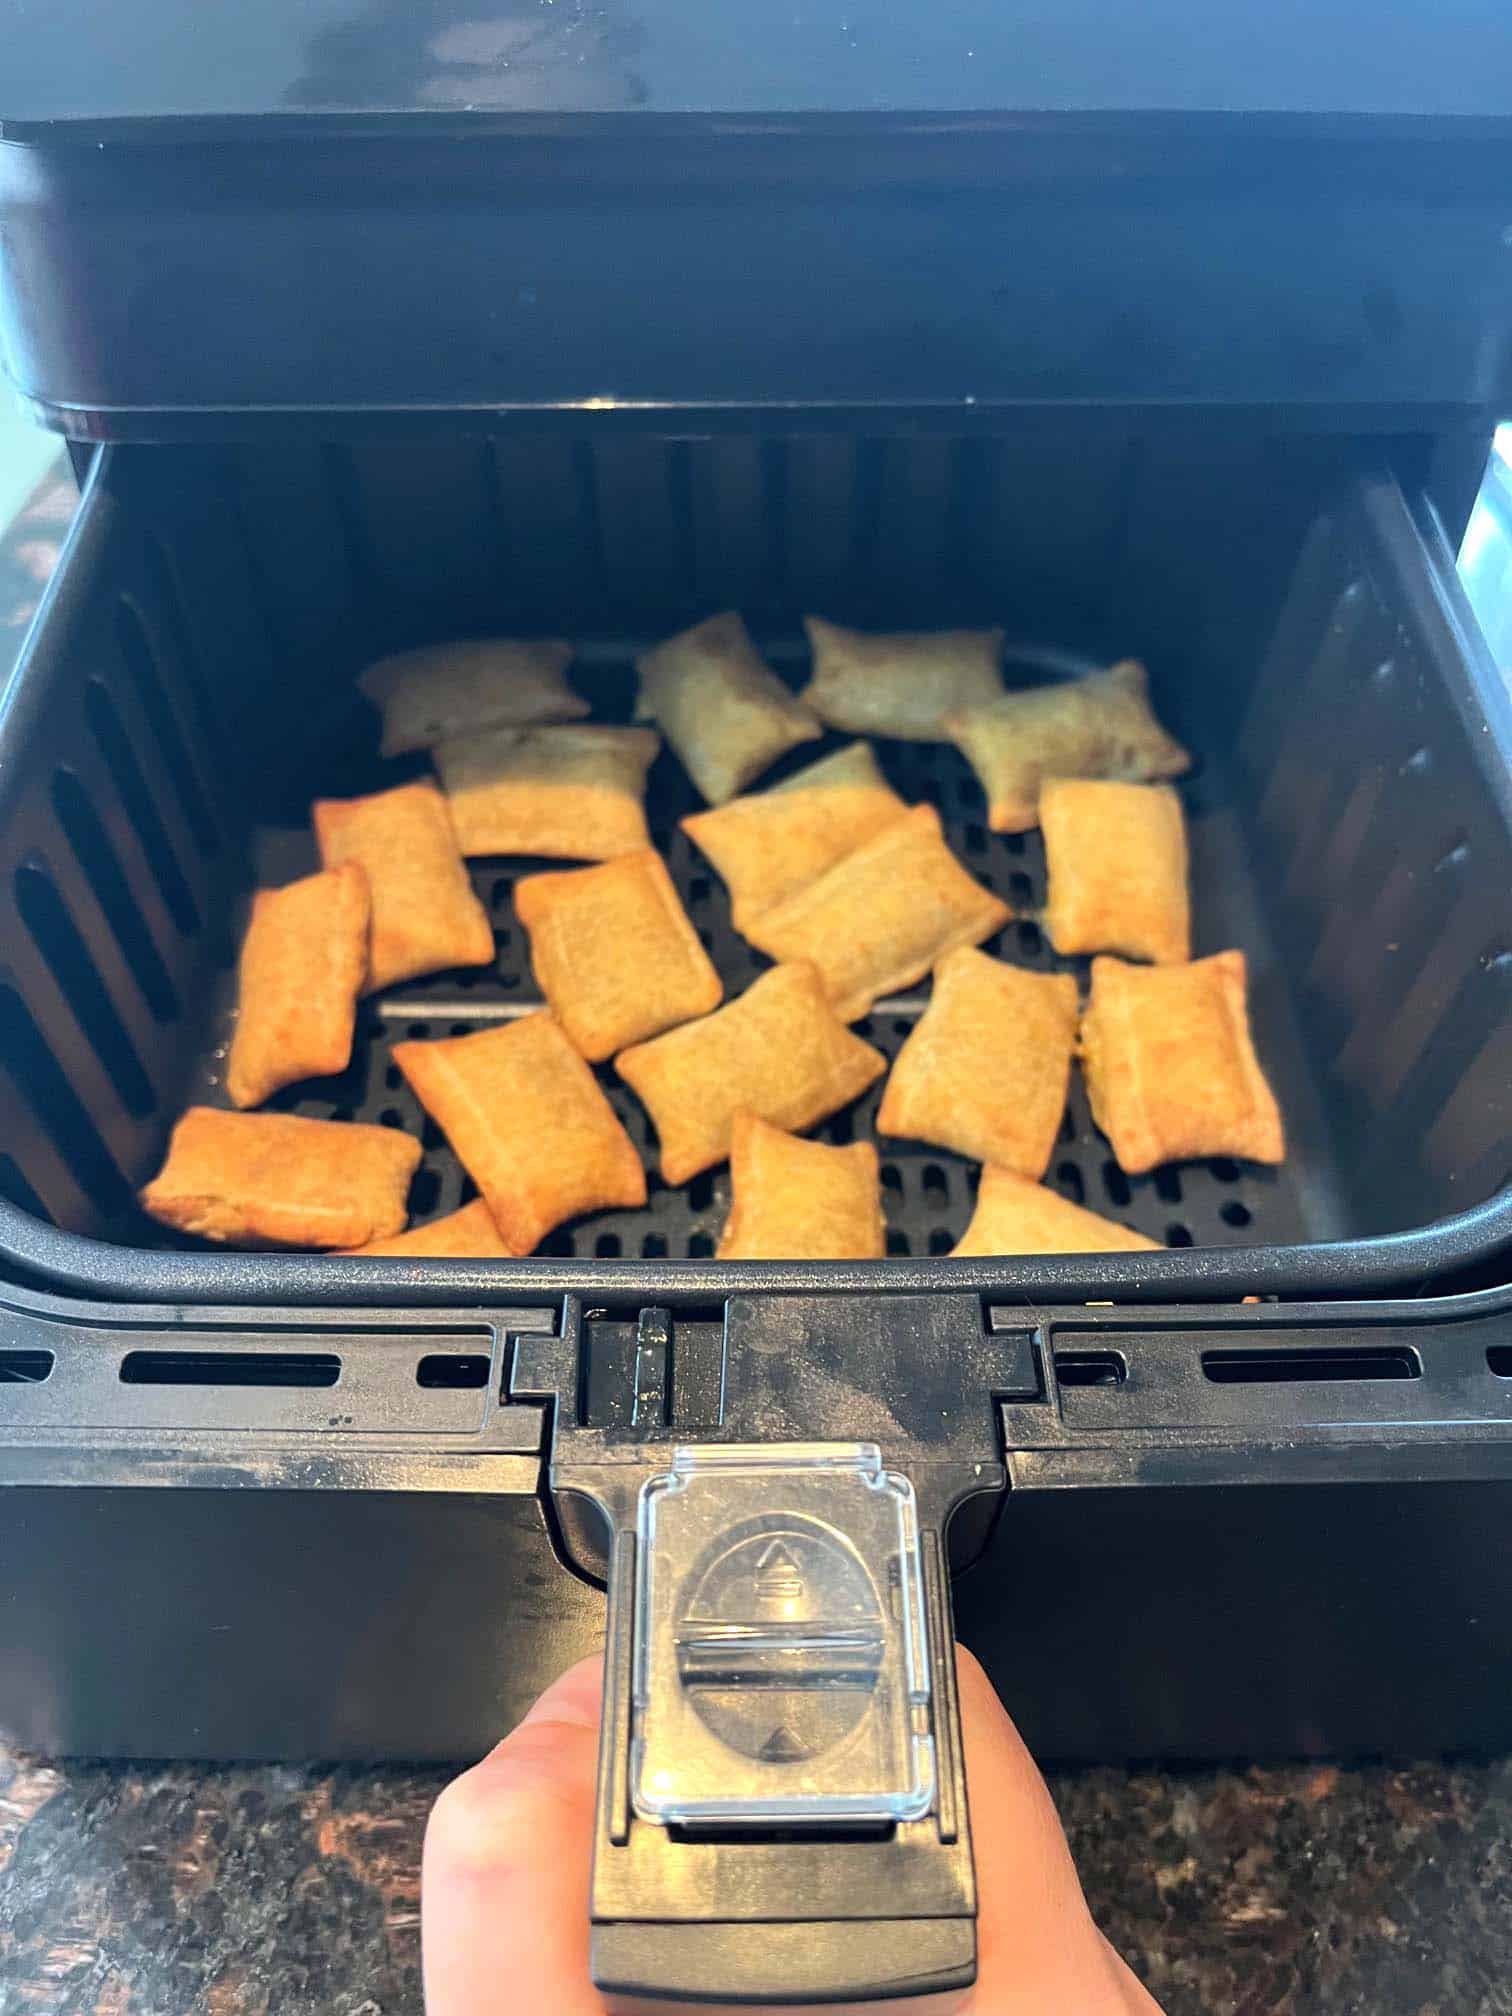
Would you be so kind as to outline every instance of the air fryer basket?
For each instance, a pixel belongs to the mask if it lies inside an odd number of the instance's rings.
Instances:
[[[0,720],[0,1189],[0,1233],[13,1263],[100,1293],[291,1300],[444,1299],[474,1287],[587,1288],[686,1297],[732,1285],[979,1285],[1001,1293],[1160,1296],[1355,1289],[1483,1257],[1512,1236],[1512,1089],[1512,803],[1506,702],[1467,619],[1438,528],[1387,476],[1351,470],[1347,454],[1244,441],[1200,455],[1103,426],[1079,441],[1063,428],[998,441],[446,436],[271,453],[116,450],[102,460]],[[583,642],[576,676],[607,719],[629,712],[636,647],[699,613],[735,603],[796,680],[803,609],[871,625],[1000,620],[1010,628],[1010,676],[1042,679],[1131,652],[1149,659],[1159,710],[1201,759],[1190,785],[1198,952],[1239,944],[1251,957],[1257,1037],[1287,1114],[1293,1150],[1279,1172],[1217,1162],[1124,1178],[1076,1090],[1048,1180],[1176,1249],[1153,1257],[943,1263],[973,1208],[973,1168],[937,1149],[882,1142],[889,1261],[863,1268],[720,1268],[711,1257],[728,1195],[726,1171],[562,1229],[534,1259],[491,1268],[179,1251],[131,1202],[185,1102],[217,1098],[247,889],[309,868],[308,800],[374,788],[410,772],[377,762],[375,724],[350,682],[369,656],[421,639],[488,629],[560,631]],[[349,1072],[280,1097],[284,1109],[403,1126],[424,1139],[415,1218],[452,1210],[471,1190],[389,1058],[393,1037],[458,1034],[528,1006],[534,987],[509,895],[520,861],[472,864],[500,946],[497,969],[424,978],[365,1005]],[[950,747],[883,744],[883,762],[903,796],[936,803],[958,855],[1020,913],[989,950],[1037,968],[1057,964],[1030,916],[1045,894],[1039,837],[990,835],[972,775]],[[650,780],[652,832],[732,994],[766,963],[732,930],[722,884],[675,823],[696,801],[667,753]],[[894,1055],[923,1003],[921,991],[876,1009],[859,1031]],[[654,1167],[655,1140],[635,1099],[606,1072],[611,1098]],[[821,1130],[836,1142],[870,1132],[877,1093]]]

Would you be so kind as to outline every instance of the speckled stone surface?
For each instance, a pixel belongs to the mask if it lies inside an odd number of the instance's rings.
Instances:
[[[419,1855],[425,1815],[444,1777],[436,1772],[49,1766],[0,1751],[0,2011],[9,2016],[396,2016],[419,2011]],[[1489,1766],[1340,1769],[1321,1767],[1171,1774],[1104,1770],[1056,1776],[1053,1785],[1099,1922],[1174,2016],[1512,2016],[1512,1761]]]

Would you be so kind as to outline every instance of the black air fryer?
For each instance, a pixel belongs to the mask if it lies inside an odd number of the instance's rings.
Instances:
[[[598,1978],[626,1994],[776,2002],[946,1993],[972,1978],[975,1906],[949,1639],[975,1646],[1035,1750],[1058,1759],[1415,1753],[1512,1741],[1512,1311],[1512,712],[1459,589],[1452,556],[1512,382],[1512,39],[1503,11],[1462,4],[1362,30],[1356,5],[1322,0],[1299,37],[1273,10],[1023,10],[959,0],[921,10],[629,8],[267,5],[234,26],[165,0],[130,8],[130,39],[78,0],[37,13],[10,0],[0,170],[5,365],[31,411],[75,441],[84,500],[0,713],[0,1726],[29,1747],[109,1756],[470,1758],[571,1658],[609,1640],[594,1902]],[[1199,953],[1240,946],[1292,1149],[1279,1171],[1220,1161],[1125,1178],[1076,1095],[1049,1180],[1160,1241],[1156,1253],[954,1261],[975,1172],[940,1150],[883,1143],[889,1257],[870,1264],[718,1263],[725,1172],[570,1227],[518,1262],[381,1261],[210,1250],[149,1224],[133,1203],[185,1104],[216,1101],[248,892],[310,866],[309,801],[395,782],[353,677],[390,650],[487,632],[566,634],[599,719],[628,718],[637,649],[728,606],[796,683],[805,610],[873,629],[1002,623],[1015,684],[1141,656],[1162,718],[1200,757],[1188,796]],[[456,1208],[465,1177],[391,1063],[395,1039],[466,1032],[517,1014],[534,986],[510,895],[521,861],[472,864],[499,943],[496,967],[407,983],[366,1003],[350,1071],[279,1094],[281,1110],[401,1125],[424,1140],[415,1218]],[[989,834],[979,789],[949,746],[882,745],[883,767],[1018,916],[987,949],[1047,969],[1040,838]],[[695,801],[668,755],[651,776],[652,833],[732,995],[760,966],[677,820]],[[892,1057],[924,1006],[922,991],[882,1002],[859,1032]],[[819,1138],[869,1137],[876,1092]],[[632,1138],[655,1157],[641,1107],[607,1079]]]

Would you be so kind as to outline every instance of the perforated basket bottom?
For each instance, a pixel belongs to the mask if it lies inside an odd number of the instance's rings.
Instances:
[[[1285,1243],[1334,1235],[1333,1210],[1308,1148],[1310,1099],[1281,978],[1270,969],[1237,832],[1218,777],[1210,767],[1185,786],[1192,823],[1194,896],[1200,951],[1242,945],[1252,960],[1259,1045],[1293,1127],[1294,1153],[1279,1172],[1223,1161],[1166,1168],[1142,1178],[1125,1177],[1093,1122],[1078,1073],[1047,1180],[1069,1197],[1172,1246]],[[342,1076],[292,1087],[269,1103],[272,1110],[391,1126],[419,1136],[425,1152],[411,1195],[413,1224],[448,1213],[477,1193],[468,1176],[393,1064],[392,1042],[465,1034],[538,1005],[525,936],[511,908],[514,880],[542,862],[498,859],[472,863],[473,882],[495,925],[497,966],[428,977],[363,1004],[352,1064]],[[1017,919],[984,945],[990,954],[1036,970],[1071,970],[1084,982],[1088,961],[1059,959],[1032,920],[1045,898],[1045,869],[1040,835],[991,835],[980,788],[959,754],[949,745],[877,744],[883,768],[905,799],[935,804],[957,857],[1013,906]],[[606,1065],[598,1078],[647,1163],[650,1196],[644,1210],[598,1213],[556,1230],[539,1250],[558,1257],[698,1258],[713,1255],[729,1205],[729,1170],[721,1166],[676,1189],[660,1183],[650,1118]],[[732,998],[771,963],[733,930],[724,884],[675,822],[699,804],[677,760],[664,751],[651,772],[648,806],[654,839]],[[889,1255],[948,1254],[971,1218],[979,1175],[977,1165],[930,1146],[879,1138]],[[307,829],[294,823],[305,782],[322,791],[377,789],[402,773],[348,755],[340,776],[313,751],[299,778],[284,779],[288,824],[270,824],[256,836],[258,879],[280,882],[313,866]],[[855,1024],[858,1033],[893,1058],[926,1004],[927,982]],[[196,1067],[187,1097],[224,1105],[222,1076],[234,977],[228,966],[211,1051]],[[873,1137],[881,1083],[815,1131],[833,1144]],[[138,1217],[124,1232],[132,1243],[181,1243]],[[768,782],[812,762],[828,745],[807,745],[771,774]]]

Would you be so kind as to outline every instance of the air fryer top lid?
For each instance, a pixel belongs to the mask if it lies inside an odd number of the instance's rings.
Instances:
[[[459,415],[488,426],[615,414],[617,423],[713,427],[762,412],[791,427],[815,414],[869,427],[995,425],[1031,404],[1217,407],[1364,433],[1496,414],[1512,397],[1512,16],[1502,0],[1391,1],[1364,25],[1358,0],[1064,1],[1052,8],[998,0],[483,0],[266,0],[236,9],[165,0],[101,9],[91,0],[0,0],[0,251],[0,360],[38,417],[80,438],[228,438],[317,422],[323,433]]]
[[[1512,32],[1503,0],[1393,0],[1369,10],[1357,0],[1144,0],[1061,0],[1053,7],[1007,0],[535,0],[267,0],[240,7],[206,6],[203,0],[142,0],[103,9],[96,0],[2,0],[0,118],[12,138],[52,121],[90,124],[309,112],[572,114],[642,110],[662,114],[926,113],[1148,111],[1506,117],[1512,102]]]

